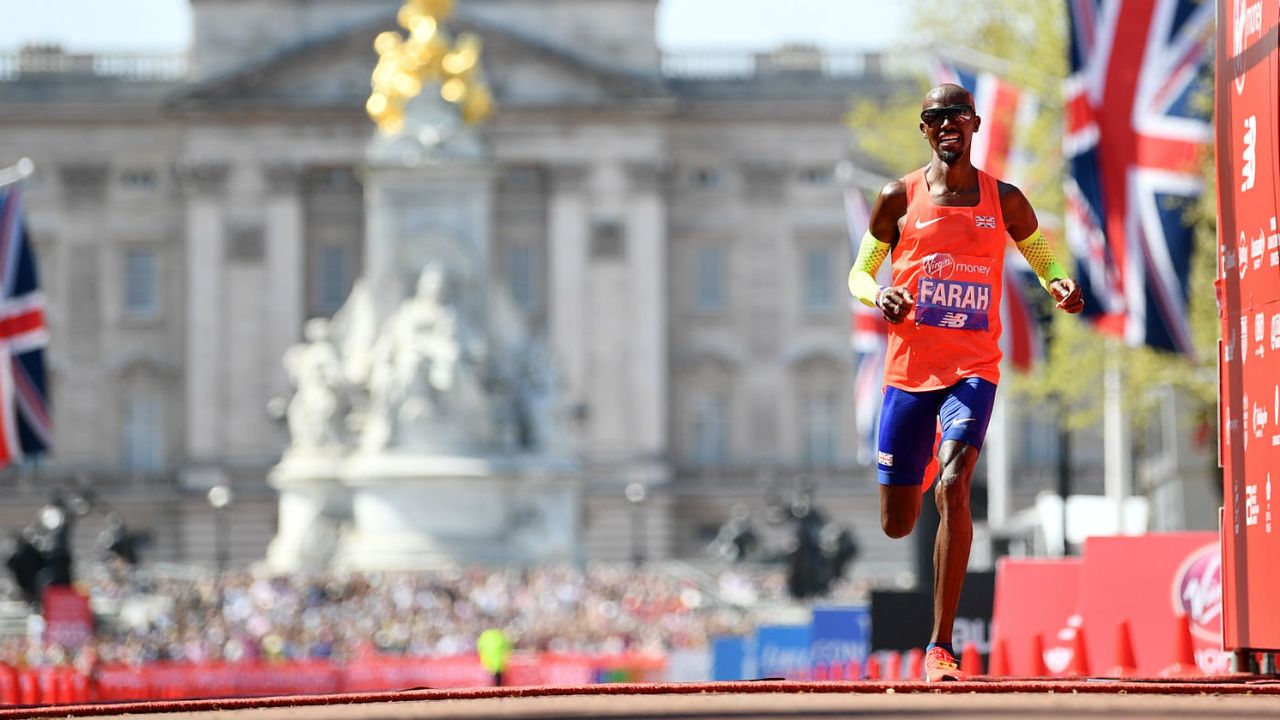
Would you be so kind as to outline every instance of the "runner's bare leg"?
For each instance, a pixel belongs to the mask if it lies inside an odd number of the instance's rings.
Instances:
[[[935,541],[934,560],[934,623],[931,642],[950,644],[960,596],[967,568],[973,534],[970,501],[971,478],[980,452],[972,446],[955,439],[942,442],[938,455],[941,474],[934,492],[940,520]]]

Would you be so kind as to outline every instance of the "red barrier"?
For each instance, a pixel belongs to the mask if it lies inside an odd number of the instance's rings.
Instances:
[[[19,704],[28,705],[40,704],[40,696],[36,673],[30,670],[25,670],[18,673],[18,700]]]
[[[18,684],[18,675],[16,670],[11,666],[6,664],[0,663],[0,704],[7,705],[13,705],[19,703]]]
[[[91,694],[90,679],[85,675],[72,669],[68,673],[68,678],[70,690],[70,697],[68,702],[73,703],[88,703],[93,699]]]
[[[37,688],[37,696],[41,704],[56,704],[58,701],[57,690],[57,682],[58,668],[54,667],[42,667],[34,669]]]
[[[120,701],[143,700],[152,697],[147,675],[140,668],[120,665],[106,665],[97,668],[98,699],[105,701]]]
[[[104,665],[96,669],[92,680],[69,667],[48,667],[19,672],[0,666],[0,702],[28,704],[61,704],[99,700],[106,702],[216,698],[391,691],[430,687],[437,689],[491,686],[494,677],[483,668],[475,654],[432,658],[371,656],[342,666],[321,659],[286,662],[206,663],[157,662],[142,666]],[[666,658],[635,655],[600,656],[543,654],[513,656],[505,675],[507,685],[578,685],[602,682],[652,682],[662,679]]]
[[[339,669],[341,688],[346,692],[363,692],[410,689],[419,687],[450,688],[489,686],[493,684],[492,675],[482,668],[476,655],[452,656],[453,657],[419,658],[382,657],[351,664]]]

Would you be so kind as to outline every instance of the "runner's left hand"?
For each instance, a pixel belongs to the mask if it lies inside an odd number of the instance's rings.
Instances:
[[[1075,314],[1081,312],[1084,307],[1084,300],[1079,286],[1072,278],[1052,280],[1049,285],[1049,291],[1057,302],[1057,307],[1069,313]]]

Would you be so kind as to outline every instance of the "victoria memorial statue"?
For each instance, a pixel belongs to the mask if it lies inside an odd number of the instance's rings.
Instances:
[[[279,571],[334,569],[420,569],[453,562],[526,563],[578,559],[582,475],[560,426],[559,378],[545,340],[526,328],[504,293],[490,279],[490,216],[492,168],[475,126],[488,114],[492,100],[479,69],[480,40],[465,34],[452,41],[442,25],[451,4],[440,0],[408,0],[398,19],[410,34],[382,33],[374,43],[380,56],[367,109],[379,128],[368,147],[364,178],[366,217],[365,274],[335,317],[309,319],[302,339],[282,359],[295,388],[282,413],[292,440],[269,479],[280,495],[278,531],[268,551],[267,564]]]

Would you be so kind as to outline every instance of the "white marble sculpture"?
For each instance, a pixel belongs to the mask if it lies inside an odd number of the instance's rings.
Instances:
[[[443,266],[431,262],[422,271],[417,281],[414,295],[404,301],[387,321],[370,351],[368,382],[368,402],[361,439],[361,450],[375,452],[394,446],[449,444],[438,441],[457,439],[466,415],[485,403],[475,381],[474,359],[465,351],[465,334],[456,309],[445,301],[445,272]]]
[[[446,295],[448,276],[443,264],[432,262],[422,268],[411,295],[400,303],[379,330],[366,283],[360,280],[332,322],[317,318],[306,325],[306,341],[289,349],[284,363],[297,388],[286,409],[293,455],[358,451],[366,455],[392,451],[481,451],[563,455],[571,450],[565,447],[561,416],[562,383],[544,339],[510,329],[499,346],[500,356],[487,363],[485,346]],[[487,391],[481,378],[489,378]]]
[[[304,328],[305,341],[292,346],[284,355],[283,364],[296,389],[287,407],[286,417],[292,440],[291,450],[307,452],[340,448],[343,442],[344,383],[341,360],[330,336],[328,319],[316,318],[307,322]]]

